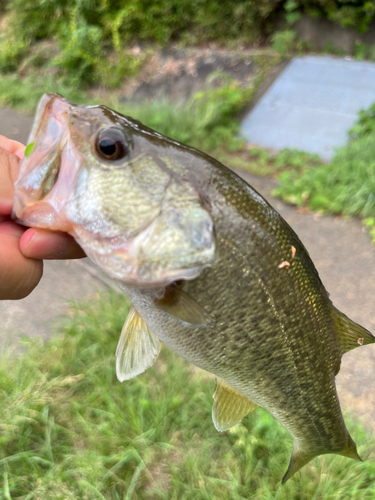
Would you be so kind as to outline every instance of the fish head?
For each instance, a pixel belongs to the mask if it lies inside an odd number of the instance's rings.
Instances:
[[[174,281],[182,279],[195,279],[205,267],[212,265],[215,258],[215,238],[212,218],[192,174],[192,161],[183,161],[190,156],[188,151],[182,151],[179,145],[132,119],[117,113],[104,106],[77,106],[56,94],[45,94],[40,101],[29,140],[33,147],[31,154],[23,159],[15,186],[13,216],[18,222],[28,226],[68,232],[74,237],[90,258],[110,275],[125,284],[141,287],[165,286]]]

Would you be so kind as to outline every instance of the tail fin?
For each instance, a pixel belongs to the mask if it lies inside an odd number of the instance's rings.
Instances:
[[[324,453],[319,452],[315,451],[301,450],[297,448],[295,444],[294,445],[293,451],[288,468],[282,480],[282,484],[283,484],[312,459],[321,454],[329,453],[329,451]],[[360,461],[363,461],[358,454],[355,443],[348,434],[348,439],[347,444],[342,450],[338,451],[331,451],[334,453],[350,458]]]
[[[334,318],[337,328],[342,355],[350,350],[360,346],[375,343],[375,338],[368,330],[349,319],[346,315],[342,313],[334,307]]]

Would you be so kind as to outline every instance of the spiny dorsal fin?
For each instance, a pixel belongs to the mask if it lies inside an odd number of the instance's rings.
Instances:
[[[335,308],[334,309],[334,317],[336,324],[339,337],[340,344],[342,355],[350,350],[360,346],[370,344],[375,342],[375,338],[368,330],[356,323],[351,320],[344,314]]]
[[[238,423],[249,413],[255,409],[257,405],[234,389],[222,380],[216,378],[216,383],[214,393],[213,392],[214,403],[212,411],[212,416],[215,427],[218,431],[224,431],[232,427]]]
[[[170,285],[166,290],[164,296],[156,301],[155,300],[155,305],[169,314],[177,318],[186,323],[196,326],[204,326],[207,322],[207,314],[201,306],[188,294],[174,285]]]
[[[160,351],[160,344],[159,340],[152,332],[132,305],[122,330],[116,352],[116,372],[118,380],[121,382],[128,380],[143,372],[153,364],[157,357]]]

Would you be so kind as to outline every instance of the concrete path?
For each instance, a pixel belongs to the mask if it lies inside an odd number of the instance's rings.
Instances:
[[[243,173],[243,177],[256,189],[271,202],[298,234],[308,250],[335,305],[350,317],[375,333],[375,249],[359,221],[347,220],[341,217],[319,217],[313,214],[302,213],[278,200],[273,199],[270,193],[275,185],[274,181],[259,178]],[[64,261],[46,262],[44,276],[39,286],[29,297],[20,301],[0,301],[0,317],[1,321],[0,348],[15,344],[20,335],[49,337],[54,332],[53,324],[68,308],[67,300],[80,300],[86,296],[113,284],[103,273],[97,271],[86,259],[81,261]],[[355,412],[367,427],[375,430],[375,345],[356,349],[345,355],[342,362],[341,370],[337,378],[337,384],[342,406]],[[0,133],[25,143],[32,120],[11,111],[0,110]]]

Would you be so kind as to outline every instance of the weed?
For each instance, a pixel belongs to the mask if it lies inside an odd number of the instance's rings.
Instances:
[[[274,33],[271,38],[271,47],[283,57],[286,57],[295,45],[296,39],[296,32],[293,30],[287,29],[289,30],[279,31]]]

